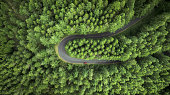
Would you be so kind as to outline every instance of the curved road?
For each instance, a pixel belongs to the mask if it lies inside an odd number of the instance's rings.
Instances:
[[[58,52],[60,58],[66,62],[71,63],[79,64],[83,64],[85,62],[92,64],[111,64],[116,63],[121,61],[107,60],[87,60],[81,59],[70,57],[67,53],[65,49],[66,44],[70,41],[75,39],[86,38],[93,38],[93,39],[106,37],[113,36],[117,34],[122,32],[130,27],[142,19],[143,17],[141,18],[137,18],[133,20],[129,23],[123,27],[115,31],[115,33],[107,32],[94,34],[80,35],[71,35],[66,37],[59,43],[58,47],[59,48],[55,50]]]

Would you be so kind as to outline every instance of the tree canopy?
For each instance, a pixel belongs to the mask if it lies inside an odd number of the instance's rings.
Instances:
[[[168,88],[170,79],[170,38],[170,6],[170,2],[167,0],[1,0],[0,3],[0,95],[72,95],[115,95],[119,94],[122,95],[126,94],[131,95],[139,94],[146,95],[155,94],[153,95],[162,94],[169,95],[170,93]],[[62,61],[55,51],[55,45],[59,43],[63,38],[69,35],[80,34],[91,34],[107,32],[111,32],[113,33],[118,29],[129,23],[131,20],[142,16],[146,16],[139,25],[135,26],[130,30],[125,31],[117,36],[99,39],[78,39],[68,42],[65,48],[70,56],[85,59],[94,59],[117,60],[122,62],[118,64],[102,65],[92,65],[84,64],[78,65],[72,64]]]

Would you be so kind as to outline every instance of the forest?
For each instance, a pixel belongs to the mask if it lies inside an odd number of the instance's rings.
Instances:
[[[73,57],[85,59],[96,59],[115,60],[126,61],[129,59],[133,59],[139,57],[145,57],[149,55],[151,55],[159,51],[167,51],[167,47],[170,47],[166,43],[166,36],[169,36],[168,32],[168,28],[170,23],[168,20],[170,20],[170,13],[164,13],[160,15],[159,15],[152,19],[152,22],[146,23],[148,24],[143,24],[141,28],[137,31],[139,31],[137,35],[133,36],[126,35],[120,35],[116,37],[115,36],[107,38],[97,39],[98,40],[90,39],[77,39],[69,42],[65,47],[69,54]]]
[[[0,0],[0,94],[3,95],[139,95],[169,95],[170,93],[169,87],[170,81],[170,21],[170,0]],[[60,43],[63,38],[70,35],[81,34],[85,35],[90,34],[109,32],[113,33],[117,30],[128,24],[132,20],[136,18],[140,18],[143,17],[143,19],[130,28],[117,35],[98,39],[76,39],[68,42],[65,48],[69,56],[76,58],[90,60],[94,59],[103,60],[118,60],[120,63],[106,65],[104,64],[71,64],[63,61],[55,51],[55,45]]]

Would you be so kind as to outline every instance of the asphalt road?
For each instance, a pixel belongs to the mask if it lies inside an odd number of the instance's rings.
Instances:
[[[58,48],[58,53],[60,58],[65,61],[69,63],[82,64],[84,64],[84,62],[87,62],[87,64],[113,64],[121,61],[109,60],[87,60],[81,59],[70,57],[67,53],[65,49],[66,44],[70,41],[74,40],[75,39],[89,38],[93,38],[93,39],[106,37],[113,36],[117,34],[122,32],[130,27],[142,19],[143,17],[141,18],[137,18],[133,20],[129,23],[123,27],[115,31],[115,33],[107,32],[94,34],[80,35],[71,35],[66,37],[59,43]]]

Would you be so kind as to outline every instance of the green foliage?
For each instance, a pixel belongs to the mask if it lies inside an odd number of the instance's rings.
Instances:
[[[160,9],[164,9],[165,13],[158,13],[158,16],[153,15],[151,20],[146,23],[136,30],[136,35],[117,35],[119,36],[93,40],[95,39],[79,39],[69,42],[65,48],[71,56],[86,59],[106,59],[119,60],[124,61],[118,64],[102,65],[75,65],[64,62],[57,56],[55,51],[54,46],[60,42],[63,37],[76,34],[85,34],[106,32],[107,31],[114,32],[126,24],[136,16],[142,16],[147,14],[158,5],[160,0],[81,0],[1,0],[0,3],[0,95],[61,95],[61,94],[68,95],[72,94],[75,95],[96,95],[133,94],[148,94],[170,94],[166,87],[169,85],[170,58],[169,57],[170,50],[169,45],[170,31],[169,7],[163,8],[170,3],[161,3]]]
[[[136,8],[135,6],[135,13],[136,11],[135,15],[139,17],[144,16],[144,15],[149,13],[153,10],[156,5],[157,7],[160,1],[165,1],[163,0],[137,0],[135,3]]]
[[[138,57],[145,57],[149,55],[151,55],[162,50],[162,48],[167,47],[165,51],[170,49],[168,48],[169,47],[162,44],[168,44],[168,41],[167,43],[165,42],[169,40],[167,39],[166,41],[166,36],[168,36],[168,31],[169,24],[166,20],[170,19],[169,13],[164,13],[162,14],[157,16],[151,20],[151,22],[144,24],[141,28],[136,36],[132,36],[128,37],[121,35],[123,36],[105,38],[101,39],[94,40],[92,39],[77,39],[72,41],[74,42],[68,42],[70,43],[66,45],[66,50],[68,50],[68,54],[73,57],[90,60],[90,59],[109,60],[113,60],[126,61],[129,59],[135,58]]]

